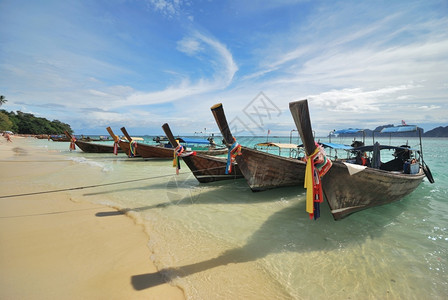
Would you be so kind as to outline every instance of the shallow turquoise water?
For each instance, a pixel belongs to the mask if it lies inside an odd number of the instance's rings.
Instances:
[[[398,202],[362,211],[338,222],[334,222],[327,205],[323,205],[319,221],[310,221],[305,211],[305,190],[301,187],[282,188],[259,193],[252,193],[243,179],[209,184],[199,184],[183,163],[180,176],[176,176],[170,161],[127,159],[124,155],[92,154],[68,151],[68,144],[35,140],[34,144],[57,152],[94,172],[83,174],[82,169],[74,167],[64,171],[70,177],[72,186],[88,185],[147,178],[143,181],[72,192],[72,197],[104,204],[124,210],[139,223],[144,225],[150,237],[149,246],[153,253],[151,258],[167,278],[184,289],[189,299],[313,299],[318,298],[349,299],[445,299],[448,294],[448,171],[445,164],[448,159],[448,139],[424,139],[425,161],[430,167],[436,182],[431,185],[426,179],[414,192]],[[148,279],[148,287],[155,283],[152,274],[134,274]],[[101,217],[114,217],[113,210],[105,210]],[[55,185],[67,187],[67,182],[55,180]],[[251,145],[266,138],[246,142]],[[278,141],[289,142],[289,136]],[[405,143],[404,138],[396,144]]]

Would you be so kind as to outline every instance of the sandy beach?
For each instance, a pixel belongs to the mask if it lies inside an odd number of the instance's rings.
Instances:
[[[13,143],[7,143],[5,138],[0,138],[0,299],[184,299],[183,290],[166,283],[149,288],[140,290],[134,288],[131,279],[134,275],[158,272],[150,258],[151,253],[147,245],[150,238],[143,228],[125,215],[115,214],[112,208],[77,199],[73,200],[67,192],[62,192],[16,197],[3,197],[7,195],[22,194],[51,189],[51,182],[47,180],[53,173],[74,163],[61,161],[53,163],[45,162],[58,157],[55,153],[48,153],[43,149],[31,149],[26,140],[31,138],[13,137]],[[99,217],[106,212],[110,212],[107,217]]]

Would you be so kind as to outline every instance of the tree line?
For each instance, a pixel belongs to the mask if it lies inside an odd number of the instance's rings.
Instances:
[[[73,132],[69,124],[64,123],[58,120],[49,121],[47,118],[37,117],[30,113],[24,113],[20,111],[14,112],[8,112],[4,110],[0,110],[0,131],[5,131],[9,130],[15,133],[24,134],[61,134],[67,131],[71,134]]]
[[[73,132],[69,124],[64,123],[58,120],[49,121],[45,118],[37,117],[30,113],[24,113],[20,111],[14,112],[8,112],[5,110],[0,110],[0,131],[11,131],[15,133],[24,134],[61,134],[65,132],[63,131]],[[3,95],[0,95],[0,107],[8,101]]]

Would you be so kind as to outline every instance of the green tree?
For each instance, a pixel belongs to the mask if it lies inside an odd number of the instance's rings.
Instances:
[[[8,115],[9,118],[12,123],[13,123],[11,131],[18,133],[19,133],[19,126],[18,128],[19,121],[15,113],[11,111],[9,113],[3,110],[2,112]]]
[[[58,120],[53,120],[51,123],[52,128],[58,133],[62,133],[66,131],[70,133],[71,135],[73,132],[73,131],[70,126],[71,125],[62,122]]]
[[[0,96],[0,106],[1,106],[9,100],[7,100],[5,98],[5,96],[1,95]]]
[[[11,128],[10,130],[17,133],[26,134],[63,134],[65,130],[71,133],[73,132],[71,128],[68,124],[61,122],[57,120],[50,121],[45,118],[37,117],[32,114],[28,113],[24,113],[20,111],[15,112],[8,112],[4,110],[0,110],[0,113],[4,113],[6,117],[8,117],[11,124],[7,123]]]
[[[8,115],[2,112],[0,112],[0,131],[9,131],[13,129],[13,123],[8,116]]]

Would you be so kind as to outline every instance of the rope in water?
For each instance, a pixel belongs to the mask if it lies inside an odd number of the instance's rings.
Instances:
[[[129,183],[149,180],[167,177],[174,177],[177,175],[171,174],[167,175],[160,175],[152,177],[143,178],[130,180],[115,182],[100,184],[85,186],[76,187],[61,189],[52,190],[35,192],[18,194],[6,195],[0,196],[0,199],[27,196],[45,194],[60,192],[77,190],[93,188],[112,185]],[[216,168],[212,168],[200,170],[196,170],[195,172],[202,171],[211,170],[219,168],[223,168],[221,167],[214,167]]]
[[[144,159],[140,160],[134,159],[130,159],[126,158],[119,159],[113,158],[109,159],[93,160],[87,160],[89,159],[79,161],[67,159],[68,160],[0,160],[0,163],[15,163],[28,162],[26,163],[35,162],[43,162],[47,163],[56,162],[73,162],[77,163],[92,162],[108,162],[110,161],[115,162],[113,161],[122,162],[135,162],[150,161],[150,159]]]
[[[28,162],[26,163],[33,162],[47,162],[45,163],[52,162],[70,162],[73,160],[22,160],[18,161],[10,160],[0,160],[0,163],[10,162],[11,163],[15,163]]]

